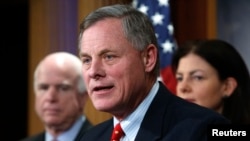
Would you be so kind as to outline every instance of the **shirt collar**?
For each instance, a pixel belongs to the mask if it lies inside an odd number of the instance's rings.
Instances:
[[[124,132],[125,132],[125,136],[123,140],[127,140],[131,141],[135,140],[136,135],[139,130],[141,123],[148,109],[156,94],[159,88],[159,83],[160,82],[156,81],[152,88],[147,96],[137,108],[129,115],[123,120],[121,122],[121,126]],[[114,126],[120,121],[114,117],[113,116]]]
[[[83,114],[82,116],[80,116],[70,128],[66,131],[60,134],[57,138],[59,141],[73,141],[74,139],[77,135],[79,131],[82,126],[83,123],[85,122],[86,118]],[[53,137],[50,133],[46,132],[45,135],[46,141],[50,141],[54,138]]]

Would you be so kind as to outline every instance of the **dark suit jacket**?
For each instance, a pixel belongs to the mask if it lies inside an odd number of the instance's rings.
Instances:
[[[92,127],[92,124],[86,119],[77,135],[75,139],[73,140],[75,141],[79,141],[80,137],[88,130]],[[19,141],[45,141],[45,132],[41,132],[43,133],[40,133],[36,135],[26,138],[22,140]]]
[[[147,112],[141,124],[140,128],[136,137],[134,141],[202,141],[206,140],[207,126],[208,124],[221,123],[229,123],[229,121],[220,115],[213,111],[202,107],[192,103],[190,103],[170,93],[160,81],[160,87]],[[110,119],[106,121],[95,126],[82,136],[80,141],[110,141],[111,136],[113,127],[113,121],[114,120]]]

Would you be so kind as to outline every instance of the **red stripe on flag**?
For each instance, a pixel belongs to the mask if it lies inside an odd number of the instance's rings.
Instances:
[[[174,74],[172,71],[171,67],[169,65],[168,67],[162,68],[160,74],[161,72],[161,77],[162,81],[169,90],[174,94],[176,94],[176,86],[177,82]]]

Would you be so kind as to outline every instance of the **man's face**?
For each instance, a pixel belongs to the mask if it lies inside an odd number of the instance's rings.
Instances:
[[[62,68],[58,66],[49,65],[45,64],[48,66],[41,67],[35,80],[36,81],[35,86],[36,107],[36,111],[44,123],[48,126],[69,126],[66,124],[71,124],[79,114],[83,107],[82,100],[83,96],[78,93],[76,76],[71,74],[69,70]]]
[[[131,111],[131,109],[135,108],[139,102],[143,99],[140,95],[144,95],[143,88],[145,84],[145,70],[142,57],[141,56],[141,52],[135,49],[127,40],[124,35],[122,28],[121,22],[119,19],[109,18],[110,19],[105,19],[96,23],[84,31],[81,41],[80,48],[80,57],[83,63],[83,73],[85,81],[88,91],[88,93],[96,109],[102,111],[109,112],[116,115],[124,115]]]

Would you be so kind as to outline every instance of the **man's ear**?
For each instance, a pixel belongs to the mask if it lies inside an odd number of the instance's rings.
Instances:
[[[145,68],[145,71],[148,72],[152,71],[156,64],[157,60],[157,49],[155,45],[151,44],[150,44],[145,51],[145,55],[143,59],[144,64]]]
[[[232,77],[228,77],[225,81],[225,84],[224,95],[222,96],[226,97],[230,97],[233,93],[237,86],[238,85],[236,79]]]

